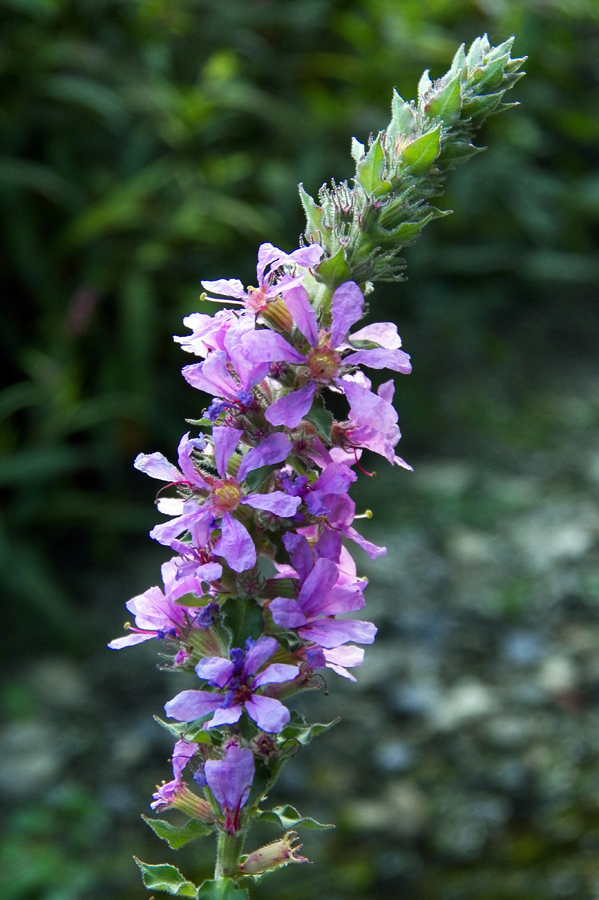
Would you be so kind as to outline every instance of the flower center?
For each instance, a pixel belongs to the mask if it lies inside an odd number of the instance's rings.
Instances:
[[[223,513],[229,512],[237,506],[241,498],[241,491],[237,483],[224,479],[216,482],[212,492],[212,496],[219,510]]]
[[[268,288],[266,284],[265,284],[259,288],[248,287],[247,291],[248,299],[246,304],[249,309],[256,314],[262,312],[268,308],[268,302],[265,296]]]
[[[332,380],[337,374],[341,365],[341,356],[329,346],[325,345],[313,349],[307,355],[306,360],[311,376],[318,380]]]

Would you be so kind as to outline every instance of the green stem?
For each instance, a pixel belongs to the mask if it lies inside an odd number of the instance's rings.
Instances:
[[[227,877],[235,877],[238,873],[240,858],[242,852],[245,833],[242,831],[235,834],[230,834],[221,830],[218,837],[216,866],[215,871],[215,880]]]

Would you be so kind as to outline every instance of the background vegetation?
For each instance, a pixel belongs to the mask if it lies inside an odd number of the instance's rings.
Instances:
[[[421,471],[416,477],[380,471],[378,480],[359,487],[358,498],[377,512],[379,533],[392,547],[372,597],[383,638],[356,698],[335,685],[322,717],[346,703],[347,720],[284,785],[308,814],[318,805],[343,824],[335,836],[308,848],[318,865],[265,881],[255,895],[293,900],[308,891],[327,900],[389,896],[514,898],[599,897],[599,827],[597,583],[599,428],[596,291],[599,280],[599,5],[593,0],[25,0],[2,0],[0,32],[0,173],[3,389],[0,395],[0,569],[4,606],[4,729],[0,737],[0,775],[5,793],[0,884],[8,900],[66,900],[143,897],[130,853],[154,862],[164,852],[138,818],[157,778],[167,777],[168,749],[150,719],[172,691],[142,648],[113,656],[102,645],[120,631],[123,602],[154,581],[164,552],[145,537],[154,520],[151,486],[130,467],[137,451],[171,453],[184,423],[202,404],[178,375],[184,361],[172,340],[184,315],[198,308],[199,279],[239,276],[251,284],[256,248],[263,239],[293,250],[303,225],[295,184],[314,193],[323,181],[350,175],[349,137],[365,138],[387,122],[392,85],[409,99],[425,66],[442,75],[458,44],[486,31],[494,44],[515,33],[515,55],[528,55],[527,76],[514,91],[522,106],[490,121],[482,138],[490,149],[453,174],[442,205],[455,214],[431,225],[408,255],[408,282],[377,289],[377,315],[395,319],[415,362],[415,375],[397,382],[403,454]],[[187,854],[188,875],[208,871],[211,847]],[[373,797],[388,778],[387,805]],[[433,648],[441,661],[431,676]]]

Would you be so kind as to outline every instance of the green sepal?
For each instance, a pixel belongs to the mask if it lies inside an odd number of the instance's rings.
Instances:
[[[451,67],[448,74],[454,75],[458,75],[462,78],[466,77],[467,69],[467,65],[465,49],[465,44],[462,44],[454,56]]]
[[[316,723],[308,725],[301,715],[292,710],[290,721],[283,729],[280,734],[283,743],[290,740],[294,740],[303,745],[309,744],[313,738],[327,731],[334,726],[340,721],[339,717],[328,723]]]
[[[439,152],[440,146],[440,124],[435,129],[422,135],[406,146],[403,151],[402,156],[402,162],[409,167],[411,174],[417,176],[425,175],[430,169]]]
[[[250,491],[251,492],[255,492],[265,479],[273,472],[281,468],[283,464],[282,462],[260,467],[249,472],[244,479]]]
[[[298,187],[301,202],[306,216],[307,224],[307,232],[311,233],[314,239],[319,238],[322,244],[328,249],[330,249],[330,242],[329,237],[332,229],[324,224],[324,212],[322,208],[318,206],[312,197],[308,194],[300,183]]]
[[[318,431],[327,441],[330,440],[332,427],[334,421],[333,416],[324,406],[320,398],[315,398],[309,411],[306,415],[306,419],[313,423]]]
[[[439,159],[441,163],[453,166],[457,165],[466,161],[479,153],[483,152],[485,148],[477,147],[471,143],[464,141],[449,141],[444,146],[440,155]]]
[[[224,623],[231,635],[231,646],[244,648],[246,640],[250,638],[257,640],[261,635],[264,629],[264,622],[262,609],[253,599],[249,598],[244,599],[236,597],[226,601],[222,608],[224,616]]]
[[[496,60],[488,62],[471,73],[470,78],[471,82],[475,84],[479,93],[487,93],[490,89],[498,87],[501,83],[503,76],[505,66],[509,59],[509,52]]]
[[[429,116],[440,118],[447,127],[452,124],[459,118],[461,107],[461,85],[459,76],[456,75],[453,79],[446,84],[425,106],[425,111]]]
[[[501,91],[495,93],[478,96],[474,96],[464,99],[462,109],[465,118],[476,119],[482,116],[483,118],[491,114],[500,102],[505,92]]]
[[[324,830],[334,828],[334,824],[323,824],[310,817],[302,817],[296,809],[289,805],[285,805],[268,810],[260,810],[255,817],[258,820],[271,822],[275,824],[279,824],[285,831],[301,826],[317,830]]]
[[[204,881],[197,892],[197,900],[248,900],[248,890],[240,887],[232,878],[221,878],[220,879],[208,880]]]
[[[192,883],[186,880],[177,868],[168,864],[151,865],[144,863],[136,857],[133,857],[141,872],[143,883],[150,890],[159,890],[173,895],[195,898],[198,894],[198,888]]]
[[[210,834],[212,830],[211,826],[196,819],[190,819],[185,825],[178,827],[173,825],[165,819],[152,819],[142,814],[142,818],[154,832],[157,836],[167,842],[171,849],[176,850],[193,840],[206,835]]]
[[[192,419],[185,419],[186,423],[196,426],[207,427],[213,427],[215,423],[209,419],[205,418],[202,418],[198,420]]]
[[[345,282],[351,280],[351,274],[345,258],[343,247],[339,247],[337,251],[333,256],[323,260],[315,270],[315,278],[320,282],[325,284],[334,290]]]
[[[385,157],[383,149],[381,145],[381,136],[379,134],[364,157],[357,166],[356,175],[356,180],[360,183],[367,193],[372,194],[381,184],[385,162]]]

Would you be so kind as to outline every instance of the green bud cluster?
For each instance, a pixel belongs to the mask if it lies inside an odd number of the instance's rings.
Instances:
[[[412,243],[429,220],[447,214],[431,205],[431,199],[441,194],[447,172],[484,149],[472,143],[476,131],[489,115],[516,105],[502,102],[503,96],[525,73],[518,72],[526,58],[512,59],[510,53],[514,37],[493,48],[485,35],[474,40],[467,54],[463,44],[459,49],[447,74],[432,83],[426,70],[418,84],[418,101],[405,102],[394,90],[390,125],[375,137],[371,135],[367,148],[354,138],[352,142],[352,155],[356,163],[356,173],[351,186],[346,182],[320,188],[317,204],[300,184],[300,195],[307,219],[306,241],[323,245],[327,255],[316,272],[316,278],[331,290],[348,279],[356,282],[401,280],[405,262],[399,255],[401,248]]]

